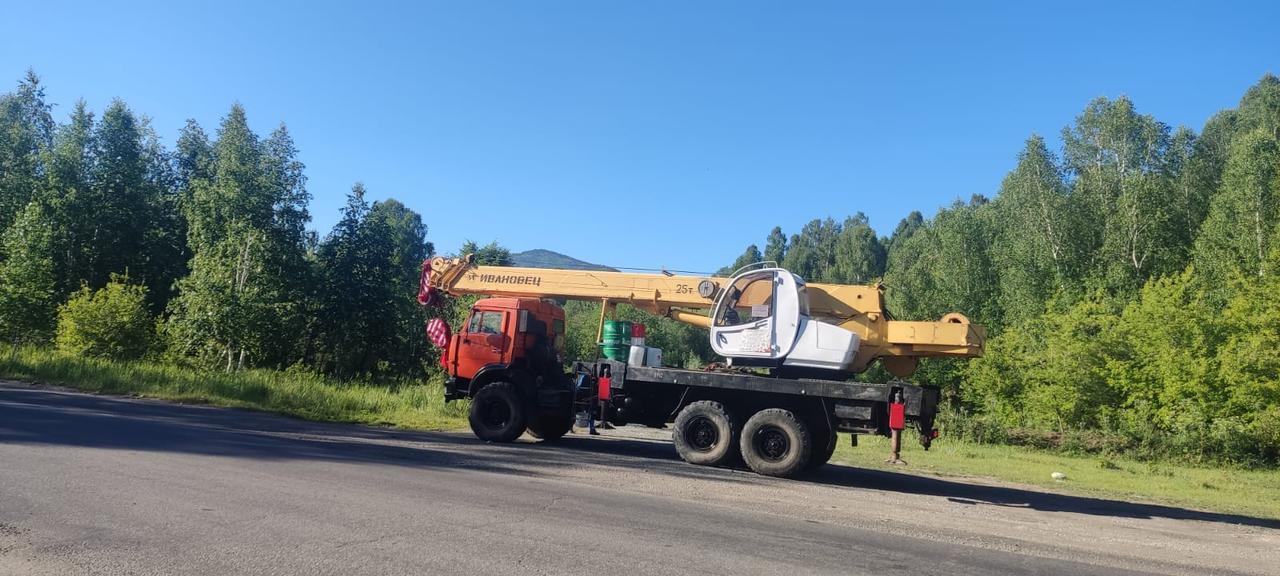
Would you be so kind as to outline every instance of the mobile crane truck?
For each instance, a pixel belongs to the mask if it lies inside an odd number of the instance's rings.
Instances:
[[[891,436],[896,450],[900,432],[913,425],[926,449],[937,436],[934,423],[939,401],[938,388],[898,382],[879,384],[847,381],[878,360],[890,374],[902,379],[914,372],[920,357],[980,357],[986,331],[955,312],[935,322],[894,320],[884,306],[882,285],[812,284],[770,262],[737,270],[732,278],[475,265],[470,255],[459,258],[436,257],[424,262],[419,298],[424,305],[439,301],[439,294],[489,296],[474,303],[464,324],[454,333],[441,335],[438,320],[435,335],[447,373],[446,400],[470,398],[469,424],[476,436],[486,441],[511,442],[526,432],[544,440],[555,440],[571,430],[578,410],[599,398],[603,419],[616,425],[641,424],[660,428],[672,423],[672,440],[681,459],[697,465],[728,466],[742,462],[758,474],[786,477],[826,464],[834,451],[839,430],[851,433]],[[724,368],[698,371],[605,359],[580,359],[564,370],[565,313],[556,300],[599,301],[601,309],[599,336],[619,303],[708,329],[711,348],[726,359]]]

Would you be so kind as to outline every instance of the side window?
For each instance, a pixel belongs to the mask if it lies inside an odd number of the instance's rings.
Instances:
[[[502,330],[502,325],[503,313],[494,311],[486,311],[481,318],[479,332],[486,334],[501,334]]]
[[[565,329],[566,331],[565,321],[561,319],[553,319],[552,324],[552,329],[553,345],[557,351],[562,352],[564,351],[565,343]]]
[[[755,281],[748,289],[747,293],[751,294],[752,298],[746,299],[747,309],[753,321],[765,318],[771,318],[774,314],[774,291],[776,283],[776,278]]]
[[[466,332],[471,333],[479,333],[479,329],[483,312],[479,311],[474,311],[471,316],[466,328]]]
[[[729,290],[727,304],[720,312],[721,316],[716,319],[716,326],[734,326],[749,323],[773,316],[773,300],[774,278],[772,273],[746,276],[738,280]]]

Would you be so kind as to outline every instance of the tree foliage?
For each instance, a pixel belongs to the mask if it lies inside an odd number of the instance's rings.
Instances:
[[[495,241],[483,246],[478,245],[476,242],[467,240],[459,250],[458,255],[473,255],[473,262],[478,265],[501,266],[510,266],[512,262],[511,254],[510,250],[500,245]]]
[[[54,123],[51,112],[52,106],[46,102],[44,88],[39,77],[30,69],[14,91],[0,96],[0,230],[6,230],[37,192],[42,169],[41,157],[52,144],[54,129]]]
[[[188,246],[191,252],[190,274],[177,283],[177,296],[171,304],[166,331],[175,352],[230,371],[250,365],[285,366],[301,360],[305,344],[296,336],[305,332],[302,305],[308,293],[310,267],[305,262],[305,232],[307,195],[300,162],[287,131],[281,126],[263,143],[249,127],[243,107],[236,104],[222,121],[205,177],[193,177],[185,207]]]
[[[761,262],[765,259],[756,245],[753,244],[748,246],[744,253],[736,258],[732,264],[721,269],[716,272],[717,276],[727,277],[743,267]]]
[[[1210,277],[1226,282],[1237,276],[1253,276],[1264,278],[1277,271],[1268,269],[1267,256],[1276,244],[1275,222],[1280,221],[1280,152],[1276,139],[1261,129],[1256,129],[1237,138],[1231,146],[1218,193],[1212,199],[1209,215],[1197,242],[1196,265]]]
[[[1005,177],[995,203],[995,210],[999,225],[992,246],[993,265],[1000,270],[998,303],[1011,321],[1030,319],[1044,312],[1044,305],[1054,294],[1077,285],[1087,264],[1082,256],[1087,253],[1087,225],[1069,193],[1056,159],[1038,135],[1028,140],[1015,169]]]
[[[787,238],[780,227],[775,227],[770,233],[767,238],[765,248],[762,256],[765,261],[780,263],[784,260],[787,249]]]
[[[8,343],[43,343],[48,341],[53,332],[55,312],[58,304],[56,293],[55,258],[51,220],[48,209],[36,200],[31,200],[3,234],[4,261],[0,265],[0,327]]]
[[[394,199],[375,203],[370,207],[362,184],[356,184],[351,191],[341,219],[318,249],[320,287],[316,300],[324,314],[317,316],[320,328],[316,363],[330,371],[345,375],[380,373],[415,373],[423,368],[418,364],[426,346],[421,328],[426,317],[415,299],[419,264],[430,255],[425,239],[426,229],[418,215]]]
[[[850,284],[864,284],[879,280],[884,275],[887,254],[883,244],[869,224],[867,217],[861,212],[845,220],[835,240],[834,254],[830,271],[826,275],[830,282]]]

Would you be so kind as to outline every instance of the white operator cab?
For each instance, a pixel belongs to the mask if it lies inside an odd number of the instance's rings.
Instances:
[[[809,315],[809,303],[804,280],[785,269],[773,267],[742,271],[734,276],[716,299],[712,312],[710,339],[713,351],[727,358],[755,359],[778,362],[786,366],[842,371],[850,368],[860,343],[857,335],[845,329],[813,319]]]

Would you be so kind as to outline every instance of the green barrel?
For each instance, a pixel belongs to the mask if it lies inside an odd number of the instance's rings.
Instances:
[[[624,363],[628,362],[628,357],[631,346],[628,344],[606,344],[602,346],[604,356],[608,359]]]
[[[628,321],[619,321],[609,320],[604,323],[602,338],[602,348],[604,357],[616,361],[626,363],[629,357],[632,323]]]
[[[603,335],[603,344],[608,345],[630,345],[631,339],[632,323],[629,321],[616,321],[610,320],[604,322]]]

